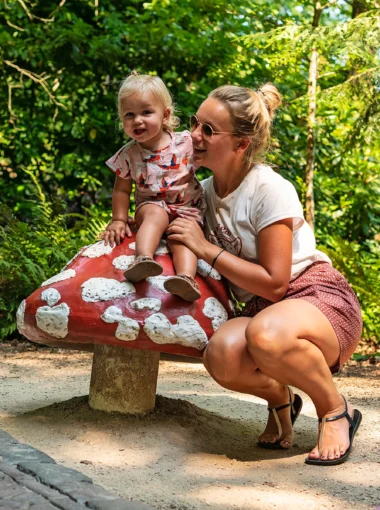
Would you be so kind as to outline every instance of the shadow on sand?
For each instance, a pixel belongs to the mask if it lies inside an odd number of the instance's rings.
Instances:
[[[163,442],[177,442],[179,437],[188,444],[188,453],[204,453],[218,455],[224,455],[229,458],[244,462],[296,456],[307,452],[315,439],[315,435],[309,432],[307,426],[302,432],[302,440],[296,436],[294,447],[288,451],[280,450],[265,450],[257,446],[257,438],[263,429],[263,420],[253,420],[233,419],[203,409],[185,400],[168,398],[158,395],[155,410],[143,416],[125,415],[92,410],[88,404],[88,396],[77,397],[29,412],[18,416],[17,420],[31,420],[37,423],[54,426],[64,426],[65,430],[70,426],[74,432],[77,428],[92,426],[100,431],[104,431],[108,433],[122,429],[124,435],[130,433],[134,438],[139,429],[143,434],[154,434],[156,429]],[[265,406],[245,402],[240,404],[247,407],[247,416],[267,416]],[[221,400],[220,404],[223,408],[223,400],[229,397],[217,397]],[[303,415],[302,420],[316,421]],[[298,434],[303,429],[300,425]]]

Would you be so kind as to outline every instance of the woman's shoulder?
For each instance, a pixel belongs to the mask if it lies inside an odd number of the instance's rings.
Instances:
[[[270,165],[260,164],[254,167],[255,180],[255,184],[257,188],[262,189],[267,189],[275,188],[279,190],[288,191],[295,190],[293,183],[274,170]]]
[[[301,203],[294,185],[289,181],[276,172],[269,165],[258,165],[256,187],[253,194],[252,207],[252,217],[258,232],[268,225],[285,218],[291,218],[296,219],[293,223],[293,229],[296,230],[303,224],[303,212]]]
[[[277,182],[286,180],[277,172],[270,166],[266,164],[258,164],[253,167],[253,170],[256,175],[256,179],[258,183],[264,183]]]

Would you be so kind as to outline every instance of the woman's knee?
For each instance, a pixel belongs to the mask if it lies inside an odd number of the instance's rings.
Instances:
[[[229,338],[213,338],[210,339],[203,356],[203,361],[206,369],[214,380],[223,387],[230,387],[239,377],[240,358],[239,349],[233,339]]]
[[[268,317],[264,318],[257,316],[249,323],[246,329],[246,337],[248,350],[256,357],[263,356],[269,356],[271,359],[281,357],[289,346],[287,340],[287,336],[286,328],[283,327],[278,319],[272,320]]]

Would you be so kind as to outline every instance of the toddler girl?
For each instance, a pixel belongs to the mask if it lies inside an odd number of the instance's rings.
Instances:
[[[127,221],[133,180],[136,184],[135,195],[136,210],[135,217],[138,228],[136,239],[136,260],[123,274],[130,282],[137,282],[151,276],[161,275],[163,268],[153,258],[161,238],[172,220],[178,217],[192,218],[202,225],[205,208],[205,203],[201,186],[195,176],[192,161],[192,143],[189,131],[176,132],[172,130],[179,124],[179,120],[174,114],[174,107],[171,96],[160,77],[138,74],[134,71],[121,85],[118,96],[118,108],[124,131],[132,140],[121,148],[117,153],[106,162],[116,175],[112,199],[112,221],[101,235],[105,243],[118,244],[123,240],[125,235],[131,236]],[[180,242],[167,240],[172,253],[176,276],[166,279],[164,285],[167,291],[189,301],[194,301],[200,297],[199,287],[194,278],[196,273],[197,259],[193,252]]]

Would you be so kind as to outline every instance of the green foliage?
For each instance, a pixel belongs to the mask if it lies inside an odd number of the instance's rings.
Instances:
[[[311,29],[315,1],[308,0],[138,0],[102,1],[97,9],[89,0],[36,0],[32,3],[8,0],[0,4],[1,96],[8,99],[0,102],[0,191],[2,200],[0,242],[0,324],[3,337],[12,330],[14,312],[20,300],[32,292],[41,281],[57,271],[81,246],[93,239],[109,216],[113,176],[104,163],[125,141],[118,126],[115,97],[119,82],[133,69],[162,76],[175,98],[184,126],[213,87],[228,83],[256,87],[266,81],[273,81],[284,95],[284,104],[274,124],[274,140],[268,159],[284,176],[292,181],[303,199],[306,151],[307,91],[310,46],[317,45],[319,54],[317,109],[315,190],[317,239],[352,284],[362,305],[366,336],[379,337],[379,289],[374,276],[379,264],[379,179],[380,141],[378,136],[380,71],[379,57],[380,15],[373,7],[379,2],[364,0],[360,4],[368,10],[351,20],[352,3],[347,1],[327,2],[317,29]],[[202,169],[198,177],[203,178],[208,174]]]
[[[69,229],[68,224],[72,219],[72,215],[65,213],[65,204],[59,199],[47,200],[40,187],[35,177],[31,175],[36,191],[36,199],[29,203],[30,219],[27,223],[16,219],[9,207],[0,201],[0,277],[0,338],[5,338],[16,330],[15,313],[21,301],[29,295],[47,279],[61,271],[63,266],[86,244],[93,242],[99,233],[104,230],[105,222],[95,218],[86,218],[81,215],[76,215],[76,221],[73,227]]]

